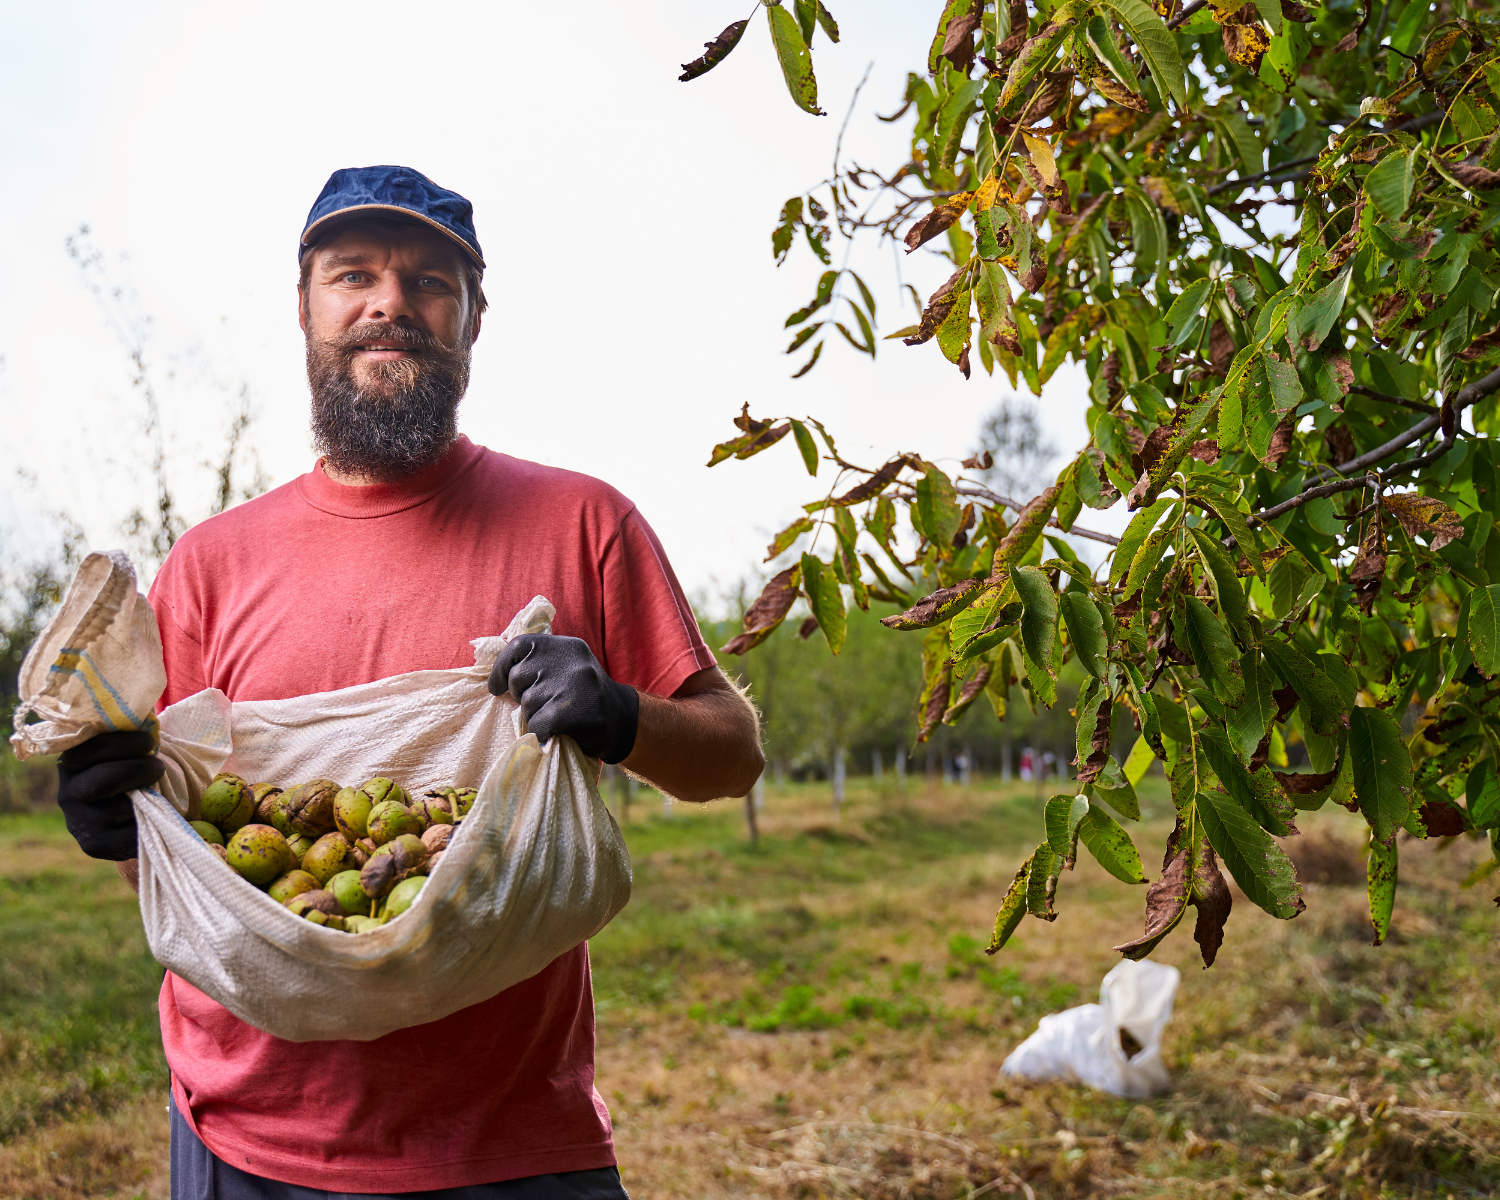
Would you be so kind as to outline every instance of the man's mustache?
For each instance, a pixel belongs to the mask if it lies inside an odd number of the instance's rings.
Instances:
[[[325,339],[326,346],[350,356],[361,346],[371,342],[390,342],[400,344],[403,349],[419,353],[426,351],[446,351],[450,349],[436,337],[426,331],[408,326],[382,322],[366,322],[355,326],[341,334]]]

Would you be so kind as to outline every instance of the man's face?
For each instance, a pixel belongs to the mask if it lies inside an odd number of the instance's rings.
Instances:
[[[375,481],[390,481],[413,474],[442,456],[456,436],[456,411],[467,385],[471,342],[479,330],[479,316],[460,250],[447,238],[416,225],[385,223],[353,226],[313,248],[307,285],[299,290],[299,321],[306,335],[309,381],[313,396],[313,433],[328,465],[340,474]]]

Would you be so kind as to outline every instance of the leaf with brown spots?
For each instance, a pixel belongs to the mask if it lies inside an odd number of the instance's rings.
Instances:
[[[1382,495],[1380,502],[1383,508],[1395,517],[1410,537],[1425,536],[1431,538],[1430,545],[1434,551],[1463,536],[1464,531],[1460,517],[1439,499],[1413,492]]]
[[[942,234],[962,216],[973,197],[972,192],[965,192],[937,207],[916,221],[907,232],[903,239],[909,253]]]
[[[953,586],[937,589],[901,613],[881,618],[881,624],[894,630],[912,630],[931,627],[949,619],[975,601],[985,585],[978,579],[968,578]]]
[[[984,691],[990,680],[993,669],[992,664],[985,662],[975,674],[964,682],[956,700],[944,710],[941,719],[943,724],[953,725]]]
[[[1292,446],[1295,428],[1294,417],[1289,415],[1278,424],[1272,434],[1267,451],[1262,460],[1268,468],[1275,470]]]
[[[930,340],[955,307],[958,297],[955,291],[958,284],[967,276],[968,269],[966,264],[954,272],[947,281],[931,294],[922,314],[917,331],[913,336],[903,338],[903,344],[910,346],[922,344]],[[966,299],[970,293],[963,292]]]
[[[902,455],[891,460],[875,472],[871,476],[831,502],[834,507],[849,507],[879,495],[898,475],[901,470],[912,463],[910,456]]]
[[[1377,521],[1372,522],[1358,553],[1349,568],[1348,577],[1354,588],[1356,602],[1363,611],[1368,614],[1381,589],[1387,565],[1384,537]]]

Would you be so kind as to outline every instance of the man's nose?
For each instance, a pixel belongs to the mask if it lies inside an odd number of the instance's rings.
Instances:
[[[416,321],[416,312],[409,293],[400,277],[384,274],[366,296],[366,307],[364,318],[371,321],[383,321],[394,323]]]

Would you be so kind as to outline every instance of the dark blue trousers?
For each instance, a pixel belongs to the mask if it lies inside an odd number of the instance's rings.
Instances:
[[[266,1179],[243,1171],[215,1156],[194,1133],[175,1107],[175,1098],[171,1104],[171,1200],[345,1200],[477,1200],[630,1200],[614,1167],[524,1178],[488,1184],[394,1194],[330,1192]]]

